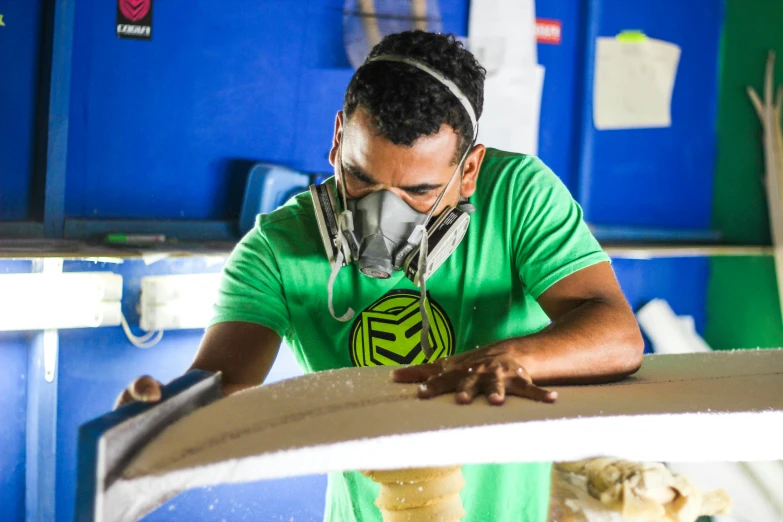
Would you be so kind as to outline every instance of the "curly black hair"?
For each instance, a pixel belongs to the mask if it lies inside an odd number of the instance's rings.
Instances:
[[[486,71],[469,51],[452,35],[430,33],[418,30],[388,35],[371,50],[366,61],[354,74],[345,93],[343,110],[347,119],[360,107],[370,116],[379,134],[397,145],[411,146],[419,137],[435,135],[444,123],[453,128],[459,139],[453,162],[458,162],[473,140],[473,127],[465,108],[445,86],[427,73],[409,64],[383,61],[368,63],[375,56],[390,54],[413,58],[427,65],[455,83],[472,104],[477,118],[482,114],[483,94]]]

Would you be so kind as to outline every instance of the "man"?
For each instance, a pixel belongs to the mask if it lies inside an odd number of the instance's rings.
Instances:
[[[500,152],[475,143],[475,123],[482,111],[484,69],[452,36],[409,31],[383,39],[352,79],[336,119],[330,159],[336,174],[323,189],[333,193],[339,226],[335,242],[321,241],[318,212],[310,193],[299,195],[281,208],[259,218],[256,227],[237,246],[227,264],[215,315],[191,368],[223,372],[225,395],[262,383],[284,338],[306,373],[357,365],[415,363],[393,372],[397,382],[421,382],[421,399],[454,392],[456,401],[465,405],[482,393],[492,405],[502,405],[507,394],[551,403],[557,396],[538,385],[612,382],[635,372],[641,364],[643,344],[635,319],[619,288],[607,258],[583,222],[581,210],[555,175],[534,157]],[[462,495],[468,521],[542,521],[547,515],[550,463],[464,466],[467,484]],[[380,243],[377,256],[362,233],[383,232],[387,239],[396,233],[416,247],[421,226],[458,207],[466,211],[475,206],[463,241],[428,278],[424,250],[414,250],[423,269],[385,273],[406,241]],[[377,486],[357,472],[330,475],[326,509],[327,521],[380,521],[375,505]],[[159,398],[158,382],[143,377],[125,391],[119,402]],[[427,301],[422,300],[419,286],[424,278]],[[422,328],[428,331],[428,343],[421,341]]]

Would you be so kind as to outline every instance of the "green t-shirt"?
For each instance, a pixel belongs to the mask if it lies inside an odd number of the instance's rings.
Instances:
[[[461,245],[427,281],[432,321],[432,344],[437,358],[464,352],[507,338],[527,335],[543,329],[550,321],[535,299],[553,284],[576,271],[608,259],[584,223],[581,209],[558,178],[538,158],[488,149],[471,202],[477,207]],[[357,314],[346,324],[333,319],[327,307],[327,283],[331,271],[317,227],[310,192],[300,194],[280,208],[258,218],[257,226],[238,244],[226,265],[213,323],[241,320],[270,327],[284,338],[305,373],[353,366],[415,364],[425,361],[419,344],[421,324],[418,288],[399,271],[387,281],[363,276],[355,264],[342,268],[334,286],[334,306],[338,315],[351,306]],[[486,521],[542,522],[547,518],[551,463],[471,465],[462,468],[467,482],[461,496],[467,513],[463,522]],[[382,521],[374,503],[379,487],[357,472],[330,474],[325,519],[337,521]]]

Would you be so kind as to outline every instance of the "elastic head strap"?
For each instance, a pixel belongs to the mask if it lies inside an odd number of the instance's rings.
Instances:
[[[471,121],[473,130],[473,143],[476,139],[478,134],[478,122],[472,105],[468,99],[456,84],[439,72],[419,61],[408,57],[396,55],[379,55],[367,61],[367,63],[382,61],[404,63],[417,68],[425,72],[445,86],[457,99],[461,103],[468,115]]]

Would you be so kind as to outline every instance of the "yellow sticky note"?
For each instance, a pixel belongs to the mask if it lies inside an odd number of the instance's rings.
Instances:
[[[3,16],[4,15],[0,14],[0,26],[5,26],[5,24],[3,20]]]
[[[624,43],[638,43],[643,42],[647,40],[647,36],[642,31],[638,30],[624,30],[616,36],[617,41]]]

